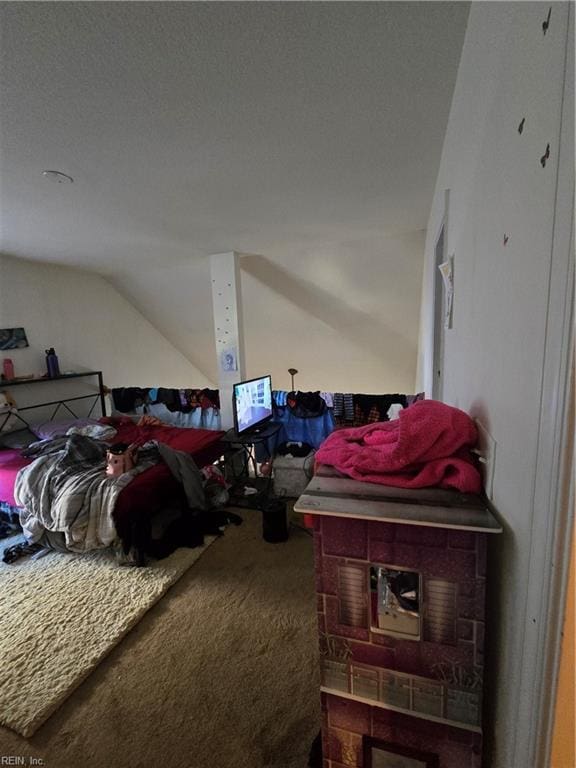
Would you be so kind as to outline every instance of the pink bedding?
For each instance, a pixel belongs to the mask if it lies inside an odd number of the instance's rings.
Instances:
[[[14,487],[17,473],[23,467],[30,463],[31,459],[26,458],[22,456],[20,450],[12,449],[0,450],[0,501],[6,502],[12,506],[16,506],[14,495]]]
[[[481,476],[470,452],[477,440],[476,425],[465,412],[435,400],[422,400],[399,412],[398,420],[334,431],[316,452],[316,462],[333,466],[340,472],[357,480],[407,488],[437,487],[458,489],[463,492],[476,493],[481,492]]]

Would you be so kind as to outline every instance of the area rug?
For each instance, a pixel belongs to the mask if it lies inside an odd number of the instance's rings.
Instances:
[[[79,555],[51,553],[37,560],[26,558],[8,566],[0,561],[0,723],[27,737],[33,734],[141,618],[196,561],[215,539],[207,536],[204,547],[192,549],[181,548],[165,559],[143,568],[120,567],[108,551]],[[1,548],[11,542],[6,540]]]
[[[312,538],[292,524],[288,541],[273,545],[262,539],[262,515],[252,510],[237,510],[245,520],[241,526],[231,526],[151,609],[29,739],[0,725],[0,755],[21,755],[47,768],[154,768],[239,768],[306,768],[311,745],[320,728],[318,636]]]

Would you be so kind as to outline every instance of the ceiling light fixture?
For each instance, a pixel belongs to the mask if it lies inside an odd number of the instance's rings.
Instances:
[[[43,170],[42,173],[43,176],[54,183],[73,183],[74,179],[70,176],[61,172],[53,170]]]

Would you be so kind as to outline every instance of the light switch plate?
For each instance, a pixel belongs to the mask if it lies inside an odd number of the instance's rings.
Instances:
[[[496,442],[481,421],[476,418],[475,421],[477,427],[478,433],[477,453],[479,457],[484,486],[485,493],[488,499],[493,500],[493,483],[496,453]]]

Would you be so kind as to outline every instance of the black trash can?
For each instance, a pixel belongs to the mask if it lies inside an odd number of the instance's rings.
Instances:
[[[262,508],[263,521],[262,528],[263,536],[264,540],[270,543],[278,543],[288,540],[287,502],[279,498],[273,498],[268,500]]]

